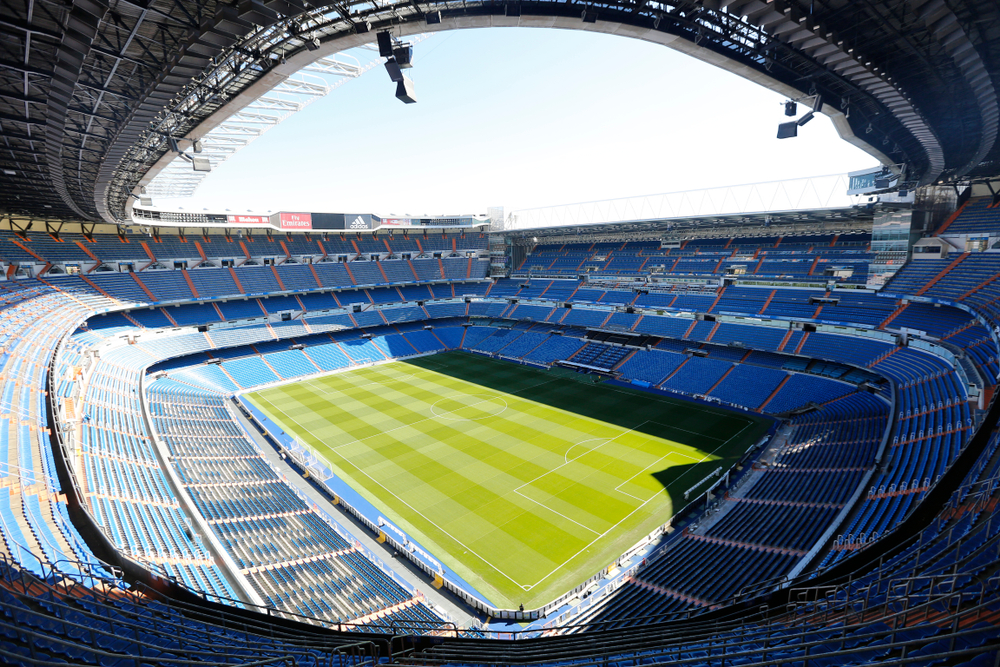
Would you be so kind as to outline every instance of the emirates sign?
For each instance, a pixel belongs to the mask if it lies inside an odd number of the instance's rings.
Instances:
[[[288,213],[282,212],[271,216],[271,222],[276,223],[279,228],[283,230],[312,230],[312,217],[310,213]]]

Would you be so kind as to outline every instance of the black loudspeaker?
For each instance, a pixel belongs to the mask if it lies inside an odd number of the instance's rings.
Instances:
[[[413,83],[410,79],[403,75],[401,82],[400,80],[397,84],[396,97],[403,102],[407,104],[416,103],[415,91]]]
[[[397,62],[393,58],[389,58],[384,65],[392,81],[396,83],[400,83],[404,77]]]
[[[777,138],[781,139],[797,137],[798,123],[794,121],[793,122],[783,123],[779,125],[778,129]]]
[[[412,68],[412,62],[413,48],[411,44],[406,43],[394,48],[393,51],[393,56],[398,65],[401,69]]]
[[[784,110],[784,115],[790,117],[794,117],[797,113],[797,103],[791,100],[785,101]]]
[[[379,47],[379,53],[381,57],[390,57],[393,55],[392,38],[390,32],[380,32],[376,34]]]
[[[441,12],[439,11],[428,13],[425,17],[426,23],[429,25],[441,24]]]

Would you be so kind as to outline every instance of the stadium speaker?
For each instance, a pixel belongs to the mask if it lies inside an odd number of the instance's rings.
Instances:
[[[794,117],[797,113],[797,103],[792,100],[787,100],[784,105],[784,112],[785,116],[790,117]]]
[[[779,124],[777,135],[778,139],[797,137],[798,123],[794,121],[790,122]]]
[[[310,51],[317,51],[320,47],[320,42],[318,38],[313,38],[311,39],[305,39],[305,44],[306,48]]]
[[[590,10],[584,10],[581,15],[582,21],[586,23],[596,23],[598,15],[596,11]]]
[[[140,205],[148,207],[152,207],[152,201],[150,197],[140,197]]]
[[[441,12],[439,11],[429,13],[425,17],[426,23],[429,25],[435,25],[441,23]]]
[[[390,58],[384,64],[385,68],[389,75],[391,80],[395,83],[400,83],[404,78],[399,66],[394,58]]]
[[[411,44],[405,43],[398,46],[393,49],[393,56],[400,68],[405,69],[412,67],[412,62],[413,48]]]
[[[193,170],[199,172],[210,172],[212,168],[210,162],[207,158],[197,157],[192,157],[191,160]]]
[[[521,8],[520,3],[515,3],[509,2],[505,4],[505,16],[510,17],[521,17]]]
[[[402,76],[402,80],[397,83],[396,98],[407,104],[411,104],[416,102],[415,91],[413,83],[410,79],[405,76]]]
[[[814,116],[815,111],[810,111],[803,116],[795,122],[799,126],[803,126],[812,120]]]
[[[377,38],[379,49],[379,53],[380,57],[392,57],[393,53],[392,37],[390,33],[386,31],[377,33]]]
[[[203,152],[203,145],[201,140],[195,140],[193,143],[193,152],[198,154]]]

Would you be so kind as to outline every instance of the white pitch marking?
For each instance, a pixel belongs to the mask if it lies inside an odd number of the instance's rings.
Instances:
[[[530,590],[536,587],[582,553],[588,549],[595,543],[609,533],[659,495],[657,494],[644,502],[608,529],[582,548],[575,554],[571,556],[543,577],[533,584],[526,590]],[[725,445],[724,443],[697,461],[700,463],[706,460]],[[675,483],[691,471],[687,470],[670,484]]]
[[[572,445],[567,449],[564,455],[564,462],[569,464],[569,454],[573,449],[573,448],[584,444],[588,442],[602,440],[606,442],[602,444],[606,444],[607,438],[589,438],[591,439],[586,439]],[[597,448],[593,448],[587,451],[592,451]]]
[[[651,499],[643,499],[621,490],[620,487],[630,482],[636,477],[647,471],[650,468],[658,464],[666,458],[670,457],[672,454],[676,454],[692,460],[698,460],[693,457],[688,456],[679,452],[668,452],[658,459],[619,484],[614,490],[630,497],[640,502],[646,502]],[[658,491],[652,496],[655,497],[659,495],[661,491]]]
[[[545,509],[553,513],[558,515],[567,520],[594,534],[598,534],[597,531],[587,526],[582,524],[541,502],[529,497],[517,490],[513,492],[525,499],[535,503]]]

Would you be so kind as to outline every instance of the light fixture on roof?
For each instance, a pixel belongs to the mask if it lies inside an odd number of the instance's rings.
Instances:
[[[179,145],[179,139],[171,136],[168,140],[170,151],[178,153],[180,157],[191,163],[193,171],[202,172],[210,172],[212,168],[208,158],[189,155],[182,150]],[[202,150],[202,145],[200,140],[191,140],[194,152],[199,154]]]

